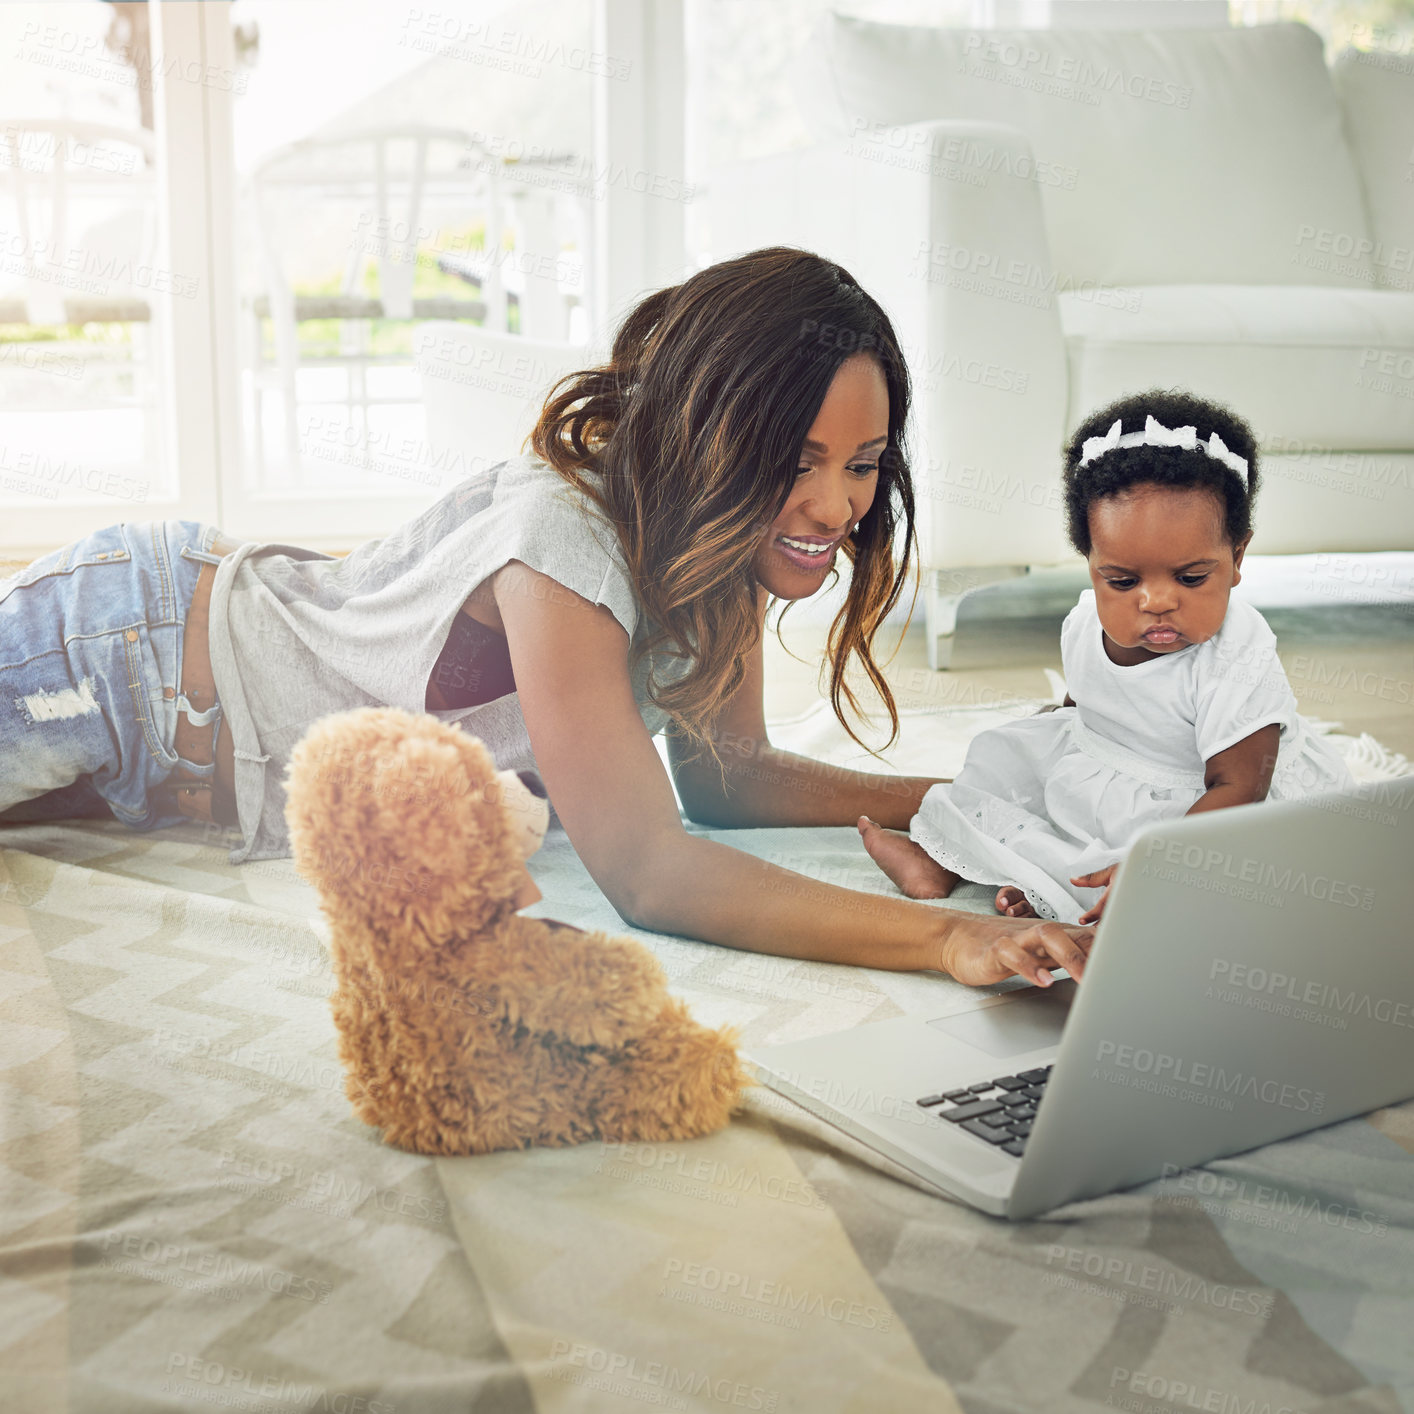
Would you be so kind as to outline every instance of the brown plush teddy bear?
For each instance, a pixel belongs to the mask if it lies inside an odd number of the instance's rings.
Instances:
[[[708,1030],[668,993],[660,964],[640,943],[516,913],[539,896],[523,862],[543,836],[548,812],[510,772],[500,773],[480,740],[433,717],[390,708],[364,708],[319,719],[296,746],[288,765],[286,813],[297,871],[316,886],[331,929],[336,988],[332,1000],[348,1094],[359,1116],[395,1147],[443,1155],[603,1141],[673,1141],[706,1134],[725,1125],[748,1080],[729,1030]]]

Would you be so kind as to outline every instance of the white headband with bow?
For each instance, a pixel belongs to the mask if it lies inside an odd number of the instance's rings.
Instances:
[[[1215,430],[1205,442],[1197,439],[1195,427],[1191,425],[1170,430],[1149,414],[1143,431],[1122,434],[1121,419],[1115,421],[1104,436],[1087,438],[1083,444],[1079,466],[1084,467],[1113,449],[1147,445],[1201,451],[1208,456],[1220,461],[1247,479],[1248,461],[1229,450]]]

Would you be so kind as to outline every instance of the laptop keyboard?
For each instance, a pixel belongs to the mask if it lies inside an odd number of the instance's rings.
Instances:
[[[1019,1158],[1023,1155],[1051,1068],[1046,1066],[998,1077],[994,1080],[919,1098],[916,1103],[923,1108],[1009,1154]]]

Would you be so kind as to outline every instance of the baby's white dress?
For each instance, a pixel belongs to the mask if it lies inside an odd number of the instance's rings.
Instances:
[[[1268,799],[1289,799],[1346,787],[1352,780],[1338,753],[1297,712],[1295,699],[1276,653],[1276,637],[1256,608],[1233,598],[1220,631],[1211,640],[1128,667],[1113,664],[1104,651],[1093,591],[1086,591],[1064,622],[1060,639],[1068,696],[1079,705],[1022,719],[979,734],[971,743],[962,772],[951,784],[930,787],[910,825],[910,837],[938,862],[968,881],[1022,888],[1039,917],[1074,923],[1104,892],[1070,885],[1069,879],[1122,860],[1135,834],[1152,823],[1183,816],[1204,793],[1205,762],[1269,723],[1281,724],[1281,739]]]

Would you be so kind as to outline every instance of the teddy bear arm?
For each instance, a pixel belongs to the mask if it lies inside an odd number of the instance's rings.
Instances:
[[[645,1030],[669,1002],[666,980],[657,959],[641,944],[599,932],[586,932],[553,921],[516,917],[487,995],[498,1014],[535,1032],[554,1035],[573,1044],[614,1047]]]

